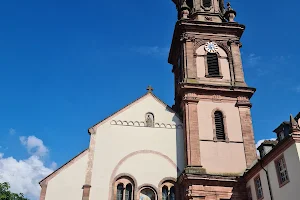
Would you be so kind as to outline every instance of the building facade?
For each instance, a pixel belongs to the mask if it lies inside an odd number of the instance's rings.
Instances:
[[[154,95],[150,86],[145,95],[89,129],[90,141],[89,147],[70,161],[41,181],[41,193],[40,200],[55,200],[59,199],[86,200],[106,199],[111,200],[211,200],[248,200],[249,188],[252,193],[252,187],[256,174],[262,173],[257,164],[257,158],[250,110],[252,106],[250,100],[256,89],[249,87],[245,82],[240,49],[242,45],[240,40],[245,29],[244,25],[235,22],[236,12],[232,9],[230,3],[225,10],[223,0],[173,0],[178,11],[178,19],[176,23],[169,55],[169,62],[173,67],[175,86],[175,103],[171,108]],[[293,147],[289,154],[295,153],[297,146]],[[261,178],[263,186],[265,180],[262,174]]]

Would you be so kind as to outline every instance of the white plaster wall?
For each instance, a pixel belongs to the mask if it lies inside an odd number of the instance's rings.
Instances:
[[[205,78],[205,65],[206,67],[205,58],[202,56],[207,54],[207,52],[205,50],[205,45],[203,45],[196,50],[197,55],[202,55],[201,57],[197,57],[196,59],[197,71],[197,77],[202,79],[205,80],[212,80],[212,78]],[[230,81],[230,70],[226,52],[220,47],[219,46],[218,53],[221,57],[219,60],[220,70],[223,76],[223,81]],[[218,79],[218,82],[220,82],[220,79]]]
[[[226,117],[224,123],[226,123],[227,127],[228,136],[230,141],[239,142],[243,142],[243,140],[241,130],[241,125],[239,111],[237,107],[235,106],[235,102],[222,102],[200,101],[198,104],[198,114],[199,132],[199,136],[201,140],[213,140],[214,135],[213,134],[214,124],[212,116],[214,110],[218,108],[220,110],[221,110]]]
[[[46,196],[45,200],[55,200],[64,199],[81,200],[82,198],[82,186],[84,185],[85,181],[85,174],[87,166],[88,154],[86,154],[74,163],[62,171],[49,181],[48,184],[47,189]]]
[[[299,156],[300,150],[300,144],[295,144],[290,147],[283,153],[288,171],[290,182],[280,188],[279,187],[278,179],[277,175],[274,161],[276,158],[268,164],[265,168],[268,171],[270,179],[274,200],[281,200],[285,199],[292,200],[299,200],[299,191],[298,193],[300,182],[300,172],[299,174],[300,168]],[[267,179],[264,171],[261,169],[260,174],[262,182],[264,194],[264,200],[270,200],[270,197],[268,188]],[[254,185],[254,176],[249,182],[248,180],[247,186],[251,186],[252,195],[254,200],[256,200],[256,193]],[[277,158],[282,155],[280,154]]]
[[[181,124],[180,120],[164,106],[152,97],[152,94],[147,96],[126,110],[106,122],[97,129],[96,138],[95,154],[93,172],[91,195],[91,200],[102,199],[108,199],[110,188],[110,179],[112,178],[113,170],[116,169],[115,175],[123,173],[131,174],[137,180],[137,186],[145,184],[150,184],[158,187],[159,182],[166,177],[172,177],[177,178],[178,175],[177,170],[166,157],[171,160],[182,170],[184,166],[184,150],[183,129],[177,129],[155,128],[142,127],[126,126],[111,125],[110,121],[114,120],[129,121],[144,121],[146,112],[152,112],[155,117],[155,121],[159,123],[172,124]],[[156,153],[140,153],[143,149]],[[132,156],[125,160],[124,158],[131,154]],[[122,159],[124,160],[118,167],[118,164]]]

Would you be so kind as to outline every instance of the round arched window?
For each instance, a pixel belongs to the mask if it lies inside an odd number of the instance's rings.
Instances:
[[[142,190],[141,189],[140,196],[139,200],[156,200],[156,196],[155,192],[151,189],[150,188],[146,188]]]

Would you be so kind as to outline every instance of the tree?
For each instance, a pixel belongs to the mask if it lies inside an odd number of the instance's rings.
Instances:
[[[5,182],[4,183],[0,183],[0,200],[29,200],[23,196],[25,195],[21,194],[23,193],[19,194],[13,193],[8,190],[10,190],[10,186],[9,183]]]

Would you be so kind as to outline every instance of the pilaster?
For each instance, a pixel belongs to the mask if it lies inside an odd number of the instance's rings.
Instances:
[[[198,99],[194,97],[184,97],[183,103],[185,112],[184,119],[185,130],[186,144],[186,152],[187,166],[190,166],[201,167],[200,148],[199,132],[198,115],[198,110],[197,106],[198,102]]]
[[[236,86],[247,86],[245,82],[244,75],[244,71],[243,71],[241,55],[240,50],[241,45],[240,41],[234,41],[230,40],[229,42],[232,54],[233,64],[234,67],[235,83]]]
[[[252,165],[255,160],[257,160],[257,156],[256,151],[254,136],[252,121],[251,113],[250,109],[252,105],[251,104],[248,98],[244,97],[238,97],[238,100],[236,104],[239,110],[241,124],[242,136],[243,138],[245,155],[247,168],[249,169]]]
[[[46,198],[47,187],[47,183],[43,183],[41,186],[40,200],[45,200]]]
[[[92,176],[93,164],[94,160],[94,156],[96,140],[96,131],[94,128],[90,128],[92,129],[89,129],[90,137],[90,141],[88,157],[88,162],[86,172],[85,181],[85,185],[83,185],[82,190],[83,188],[83,193],[82,200],[89,200],[91,184]]]
[[[83,191],[82,200],[89,200],[90,192],[90,190],[91,186],[89,185],[85,185],[82,187]]]

